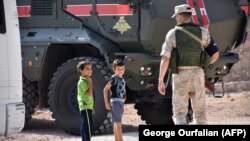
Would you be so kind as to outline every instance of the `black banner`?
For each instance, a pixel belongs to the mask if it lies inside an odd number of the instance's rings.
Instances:
[[[185,139],[212,139],[212,141],[228,141],[234,139],[232,140],[239,141],[250,141],[250,125],[140,125],[139,128],[139,141],[144,141],[148,140],[155,141],[182,141]]]

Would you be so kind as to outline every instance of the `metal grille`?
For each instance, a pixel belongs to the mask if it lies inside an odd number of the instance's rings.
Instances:
[[[53,13],[53,3],[52,1],[54,0],[32,0],[32,15],[37,16],[51,16]]]

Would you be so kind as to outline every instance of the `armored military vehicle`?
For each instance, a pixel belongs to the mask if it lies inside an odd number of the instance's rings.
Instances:
[[[139,115],[149,124],[172,124],[171,89],[169,86],[167,96],[160,96],[157,89],[161,46],[164,41],[166,33],[175,26],[175,20],[171,18],[174,12],[174,7],[180,4],[187,3],[192,7],[193,13],[193,22],[208,28],[212,36],[220,50],[220,58],[217,63],[206,69],[206,78],[208,82],[212,84],[221,81],[223,77],[229,73],[231,68],[239,59],[238,54],[230,52],[241,45],[246,38],[247,14],[242,10],[241,6],[245,5],[244,9],[248,11],[248,1],[230,0],[17,0],[21,34],[23,73],[23,99],[26,106],[26,122],[30,119],[35,107],[39,104],[40,107],[50,107],[56,122],[61,129],[72,134],[79,134],[80,124],[79,112],[76,97],[77,92],[76,85],[79,78],[76,68],[77,62],[88,59],[93,63],[93,77],[95,101],[94,129],[96,133],[100,133],[111,127],[110,116],[105,109],[102,91],[105,84],[112,73],[111,62],[117,58],[123,58],[126,63],[126,71],[125,78],[127,86],[127,99],[126,103],[134,103]]]

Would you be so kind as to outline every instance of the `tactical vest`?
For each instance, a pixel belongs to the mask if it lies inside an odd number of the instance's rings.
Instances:
[[[180,30],[176,30],[176,48],[178,56],[178,59],[177,66],[201,66],[201,55],[203,50],[202,49],[203,47],[201,43],[197,41],[193,38],[182,31]],[[202,39],[202,34],[200,26],[196,25],[189,23],[191,24],[187,24],[177,25],[182,27],[196,36],[200,39]]]

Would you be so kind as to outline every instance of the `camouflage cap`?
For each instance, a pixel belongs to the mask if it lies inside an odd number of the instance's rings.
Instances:
[[[181,4],[183,5],[179,5],[175,7],[175,12],[173,16],[171,17],[173,18],[178,14],[186,12],[191,12],[192,14],[192,9],[189,5],[185,4]]]

